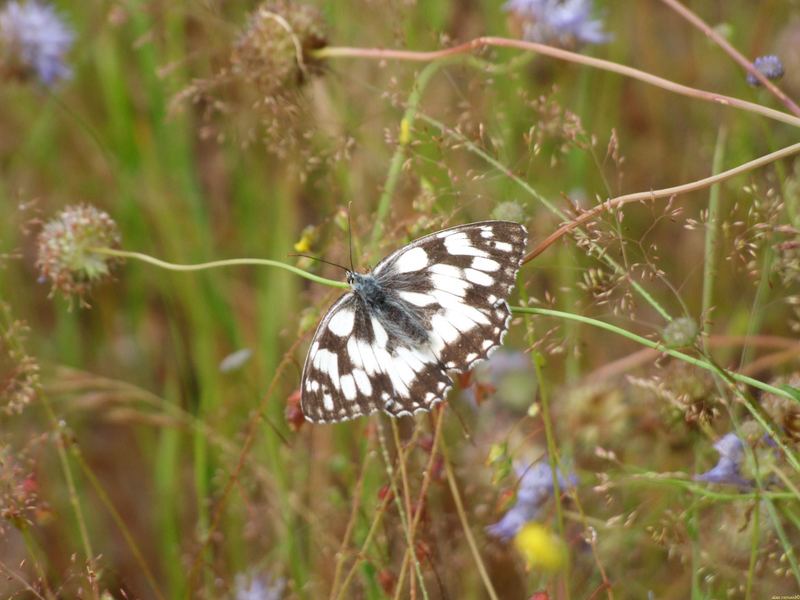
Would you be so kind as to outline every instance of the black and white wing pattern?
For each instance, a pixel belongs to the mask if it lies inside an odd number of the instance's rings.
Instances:
[[[527,242],[527,231],[521,224],[505,221],[485,221],[450,228],[419,238],[386,257],[369,274],[347,273],[351,289],[331,307],[317,327],[304,366],[301,385],[301,406],[306,419],[313,422],[334,422],[348,420],[380,410],[397,417],[427,411],[443,399],[453,383],[447,372],[466,372],[500,345],[507,330],[511,315],[506,299],[513,288]]]

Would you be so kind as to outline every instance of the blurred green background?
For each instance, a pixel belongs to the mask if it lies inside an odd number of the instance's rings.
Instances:
[[[12,316],[29,324],[24,348],[41,365],[41,396],[19,413],[2,416],[4,502],[27,480],[25,524],[9,518],[0,531],[0,557],[4,570],[2,597],[236,597],[253,581],[285,581],[284,597],[322,598],[340,590],[343,598],[392,598],[400,571],[407,574],[397,597],[410,597],[404,528],[393,500],[381,511],[388,481],[378,433],[396,450],[389,421],[377,416],[344,425],[295,427],[287,417],[313,327],[336,293],[281,271],[250,266],[181,274],[130,261],[90,295],[88,309],[49,295],[34,266],[36,225],[70,204],[90,203],[108,212],[120,227],[123,248],[183,264],[236,257],[274,258],[338,279],[337,270],[286,256],[299,250],[347,264],[349,211],[358,268],[365,269],[411,238],[442,226],[497,216],[500,205],[523,216],[533,246],[563,222],[540,202],[544,198],[566,212],[624,193],[668,187],[711,175],[715,145],[725,169],[795,142],[796,131],[755,115],[678,96],[622,77],[512,50],[485,50],[475,54],[498,70],[458,60],[433,72],[421,95],[380,240],[370,243],[378,202],[399,143],[402,116],[424,64],[335,57],[319,63],[302,83],[279,82],[274,102],[224,71],[254,2],[94,2],[57,4],[77,35],[68,59],[74,76],[51,90],[24,81],[0,84],[0,253],[0,293]],[[505,344],[543,358],[542,376],[516,404],[489,395],[477,410],[456,391],[444,416],[443,433],[479,551],[500,598],[527,598],[540,589],[554,597],[721,598],[795,593],[800,582],[784,554],[799,542],[798,473],[787,466],[777,478],[781,496],[768,508],[728,487],[706,494],[686,482],[718,460],[711,443],[746,413],[721,382],[652,354],[627,367],[614,361],[637,354],[641,347],[614,334],[553,319],[516,319]],[[720,186],[720,246],[712,315],[703,314],[706,190],[605,215],[590,230],[590,239],[623,266],[623,276],[569,237],[520,271],[520,293],[546,306],[592,316],[655,339],[668,321],[631,287],[639,283],[671,317],[688,316],[722,340],[711,351],[717,363],[736,369],[772,356],[747,372],[763,381],[797,372],[798,264],[778,245],[797,239],[800,212],[794,164],[785,160]],[[747,86],[744,73],[722,51],[659,1],[599,2],[596,10],[612,40],[582,51],[697,87],[781,108],[767,92]],[[559,454],[579,476],[578,503],[565,498],[569,572],[527,572],[512,545],[495,542],[484,533],[514,498],[513,460],[539,458],[546,449],[542,413],[527,413],[539,387],[548,391]],[[501,1],[319,1],[329,45],[431,50],[482,35],[511,35]],[[438,457],[417,539],[425,595],[434,598],[487,598]],[[788,67],[783,89],[799,94],[800,2],[695,1],[691,6],[748,57],[777,52]],[[412,496],[416,498],[430,453],[434,421],[421,417],[399,423]],[[220,372],[221,359],[245,347],[253,354],[238,370]],[[775,344],[739,343],[733,337],[770,335]],[[616,460],[598,459],[597,446],[616,453]],[[500,463],[487,463],[491,448],[502,448]],[[543,520],[557,528],[552,504]],[[680,379],[681,391],[663,391]]]

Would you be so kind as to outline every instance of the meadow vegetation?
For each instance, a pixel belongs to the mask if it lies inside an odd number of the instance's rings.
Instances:
[[[786,598],[800,591],[800,175],[800,107],[800,2],[694,1],[690,11],[677,0],[618,2],[579,0],[389,0],[64,2],[0,0],[0,598],[233,598],[239,600],[386,598]],[[529,230],[529,252],[511,299],[514,315],[503,349],[458,381],[446,404],[425,415],[394,420],[378,414],[339,425],[305,423],[299,403],[301,368],[316,324],[345,285],[343,272],[301,254],[349,265],[349,246],[362,273],[400,245],[436,229],[490,218],[521,221]]]

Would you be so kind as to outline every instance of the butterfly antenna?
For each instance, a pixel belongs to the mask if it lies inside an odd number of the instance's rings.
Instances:
[[[322,258],[304,254],[298,253],[291,253],[286,256],[293,257],[303,257],[339,268],[346,272],[352,272],[351,270],[337,263],[332,262]]]
[[[352,201],[348,201],[348,210],[347,214],[348,218],[348,232],[349,254],[350,264],[351,268],[350,271],[355,272],[353,257],[352,233],[351,210]]]

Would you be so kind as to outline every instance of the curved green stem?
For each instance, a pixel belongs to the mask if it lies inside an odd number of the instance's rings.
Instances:
[[[612,324],[589,317],[550,309],[513,306],[511,309],[514,314],[532,314],[572,320],[591,325],[617,334],[643,345],[693,365],[715,373],[719,371],[719,368],[703,360],[665,346],[661,343],[643,337]],[[795,399],[792,394],[782,389],[763,382],[748,376],[733,372],[725,371],[726,375],[733,380],[791,400]]]
[[[437,71],[453,59],[446,59],[433,62],[425,66],[416,79],[400,124],[400,131],[398,144],[392,157],[384,188],[381,194],[376,211],[375,220],[371,235],[370,244],[373,251],[383,232],[384,225],[399,178],[405,158],[406,150],[409,140],[409,131],[413,125],[421,98],[428,84]]]
[[[204,270],[221,267],[249,265],[274,267],[283,269],[310,280],[321,284],[348,290],[349,286],[346,282],[328,279],[313,274],[292,265],[269,259],[245,258],[229,259],[193,264],[177,264],[164,261],[143,253],[106,248],[88,248],[90,252],[112,256],[137,260],[169,270],[183,272]]]

